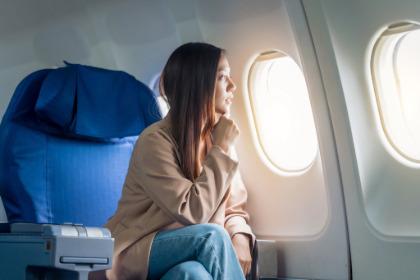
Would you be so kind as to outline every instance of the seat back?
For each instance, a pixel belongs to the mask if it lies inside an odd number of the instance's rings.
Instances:
[[[23,221],[45,223],[78,223],[90,226],[101,226],[115,212],[128,167],[130,157],[138,134],[147,126],[160,119],[161,115],[154,94],[149,88],[126,73],[73,64],[69,64],[64,68],[40,70],[29,75],[18,85],[0,125],[0,192],[9,222]]]

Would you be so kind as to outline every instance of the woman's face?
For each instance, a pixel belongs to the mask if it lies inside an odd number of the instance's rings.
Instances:
[[[230,107],[232,103],[233,99],[233,94],[236,89],[236,86],[233,81],[230,75],[230,67],[227,59],[223,54],[220,59],[218,64],[218,68],[216,76],[215,91],[215,110],[216,114],[223,115],[229,115],[230,111]]]

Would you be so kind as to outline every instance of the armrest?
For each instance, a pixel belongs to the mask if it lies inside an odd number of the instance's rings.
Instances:
[[[249,274],[247,275],[246,280],[257,280],[259,279],[258,262],[258,247],[257,240],[255,240],[252,253],[252,259],[251,270]]]
[[[30,275],[36,278],[41,275],[47,279],[56,279],[63,278],[65,274],[70,276],[65,279],[87,279],[89,271],[109,269],[112,265],[112,258],[114,241],[108,229],[104,228],[86,227],[81,225],[69,224],[60,225],[50,224],[18,223],[12,224],[1,224],[0,229],[0,269],[5,279],[26,279]]]

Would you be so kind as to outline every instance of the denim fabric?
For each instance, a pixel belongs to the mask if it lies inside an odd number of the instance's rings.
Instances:
[[[234,280],[245,280],[244,276],[229,236],[224,228],[215,224],[199,224],[176,229],[159,232],[154,239],[151,250],[149,261],[149,273],[148,279],[176,279],[191,280],[195,279]]]
[[[212,277],[202,264],[196,261],[186,261],[174,266],[165,273],[161,279],[162,280],[193,280],[197,279],[204,280],[212,280]]]

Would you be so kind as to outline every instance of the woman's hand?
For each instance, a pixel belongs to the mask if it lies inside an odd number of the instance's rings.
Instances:
[[[238,136],[239,134],[239,130],[237,126],[233,120],[226,117],[226,116],[222,115],[219,119],[212,132],[213,142],[213,144],[218,146],[222,148],[227,154],[230,146],[232,146],[235,140]]]
[[[250,272],[251,268],[252,259],[250,251],[250,240],[248,236],[244,234],[238,233],[234,235],[232,239],[232,243],[239,261],[245,276]]]

